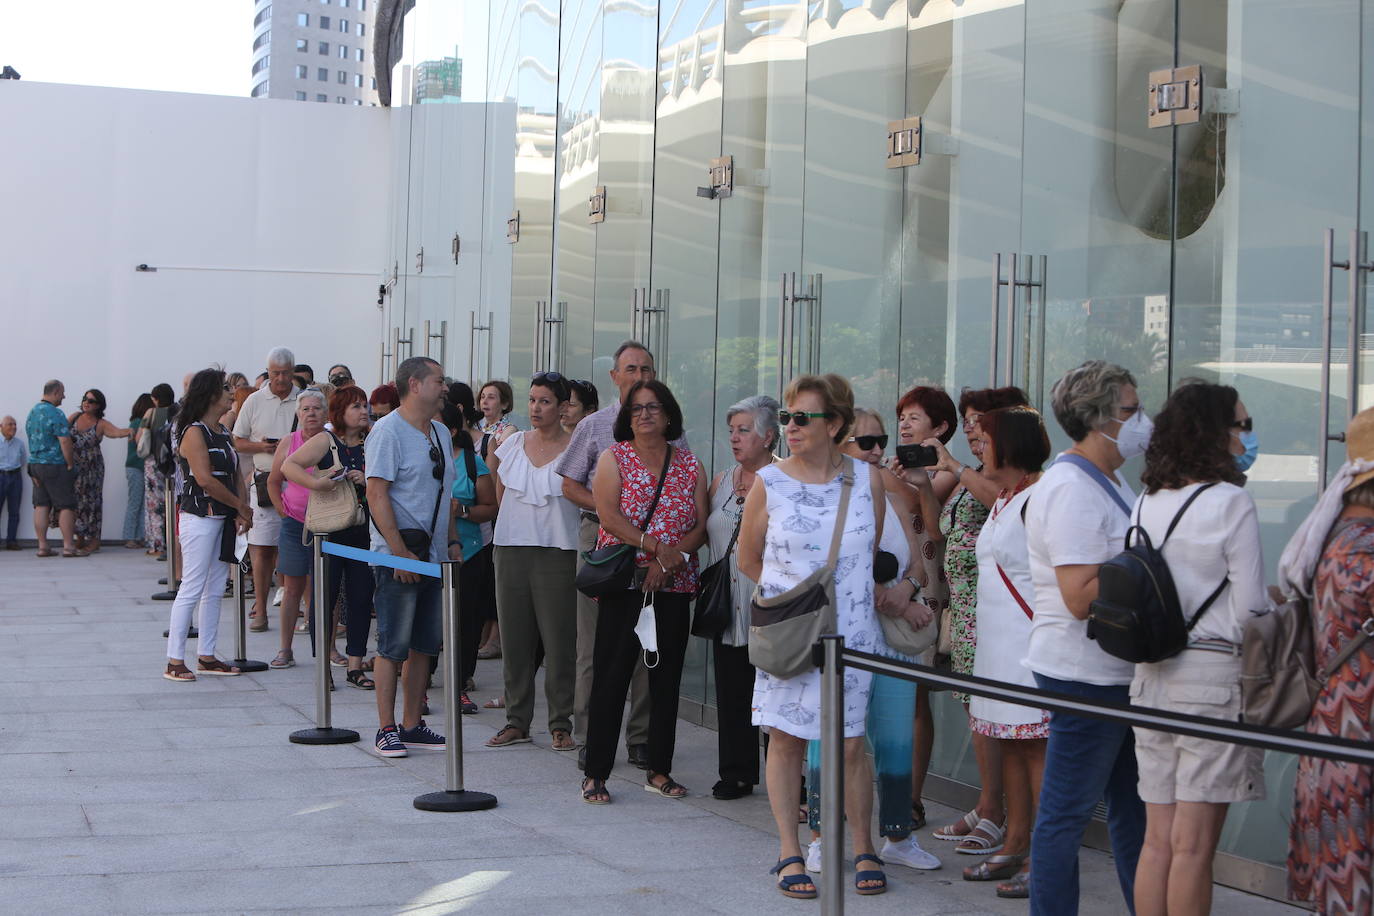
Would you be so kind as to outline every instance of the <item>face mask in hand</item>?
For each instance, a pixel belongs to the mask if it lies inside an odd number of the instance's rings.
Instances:
[[[1153,424],[1149,417],[1144,414],[1143,410],[1139,409],[1129,419],[1123,422],[1115,438],[1103,432],[1104,437],[1115,444],[1124,461],[1143,454],[1146,450],[1153,432]]]
[[[1245,451],[1240,455],[1234,456],[1237,466],[1241,472],[1246,472],[1253,466],[1258,455],[1258,434],[1252,430],[1240,432],[1238,438]]]
[[[650,599],[651,593],[645,593],[645,602],[635,625],[634,630],[640,642],[645,654],[644,660],[646,668],[655,668],[658,663],[658,654],[655,611]],[[655,655],[653,664],[649,664],[649,654]]]

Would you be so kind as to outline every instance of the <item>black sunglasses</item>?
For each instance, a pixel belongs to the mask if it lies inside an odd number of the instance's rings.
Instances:
[[[798,427],[804,427],[808,425],[811,419],[829,419],[833,414],[827,411],[819,412],[804,412],[800,411],[792,412],[784,410],[778,413],[780,426],[785,426],[794,421]]]
[[[1230,424],[1232,428],[1235,428],[1245,432],[1251,432],[1254,428],[1253,417],[1246,417],[1245,419],[1234,422]]]
[[[531,384],[536,385],[548,382],[564,382],[571,381],[556,371],[551,371],[542,372],[536,375],[532,379]]]
[[[876,446],[881,449],[886,449],[889,439],[888,435],[883,434],[881,435],[871,435],[855,436],[849,437],[849,441],[856,443],[861,450],[867,451],[872,449]]]
[[[429,458],[433,464],[432,472],[434,479],[442,482],[444,478],[444,471],[443,456],[440,449],[427,434],[425,438],[429,439],[431,445],[429,453]]]

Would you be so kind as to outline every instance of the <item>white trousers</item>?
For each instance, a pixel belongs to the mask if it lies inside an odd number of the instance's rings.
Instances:
[[[220,613],[228,567],[219,557],[224,522],[223,518],[206,518],[182,512],[179,516],[179,541],[182,553],[182,578],[171,612],[167,649],[168,659],[185,659],[187,635],[195,608],[199,605],[197,654],[208,658],[215,653]]]

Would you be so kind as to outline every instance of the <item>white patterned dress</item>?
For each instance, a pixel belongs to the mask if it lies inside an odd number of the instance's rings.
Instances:
[[[841,491],[840,474],[824,485],[800,483],[774,465],[759,470],[757,478],[765,484],[768,518],[759,588],[764,597],[773,597],[796,585],[827,562]],[[885,648],[875,610],[872,567],[876,529],[868,464],[853,461],[855,476],[836,568],[836,610],[838,627],[847,648],[873,651]],[[792,678],[782,679],[757,671],[752,702],[752,724],[780,730],[803,739],[820,739],[820,674],[818,668]],[[844,735],[851,738],[864,735],[872,675],[851,669],[844,674]]]

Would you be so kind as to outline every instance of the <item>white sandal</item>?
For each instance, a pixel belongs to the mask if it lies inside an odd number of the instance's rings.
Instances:
[[[964,814],[961,819],[953,824],[938,828],[931,833],[935,839],[946,841],[962,841],[972,830],[976,829],[981,821],[975,810]],[[954,833],[961,823],[967,830],[963,833]]]
[[[996,824],[987,818],[979,820],[971,832],[963,837],[954,850],[958,853],[979,856],[995,854],[1004,848],[1005,832],[1003,827]]]

